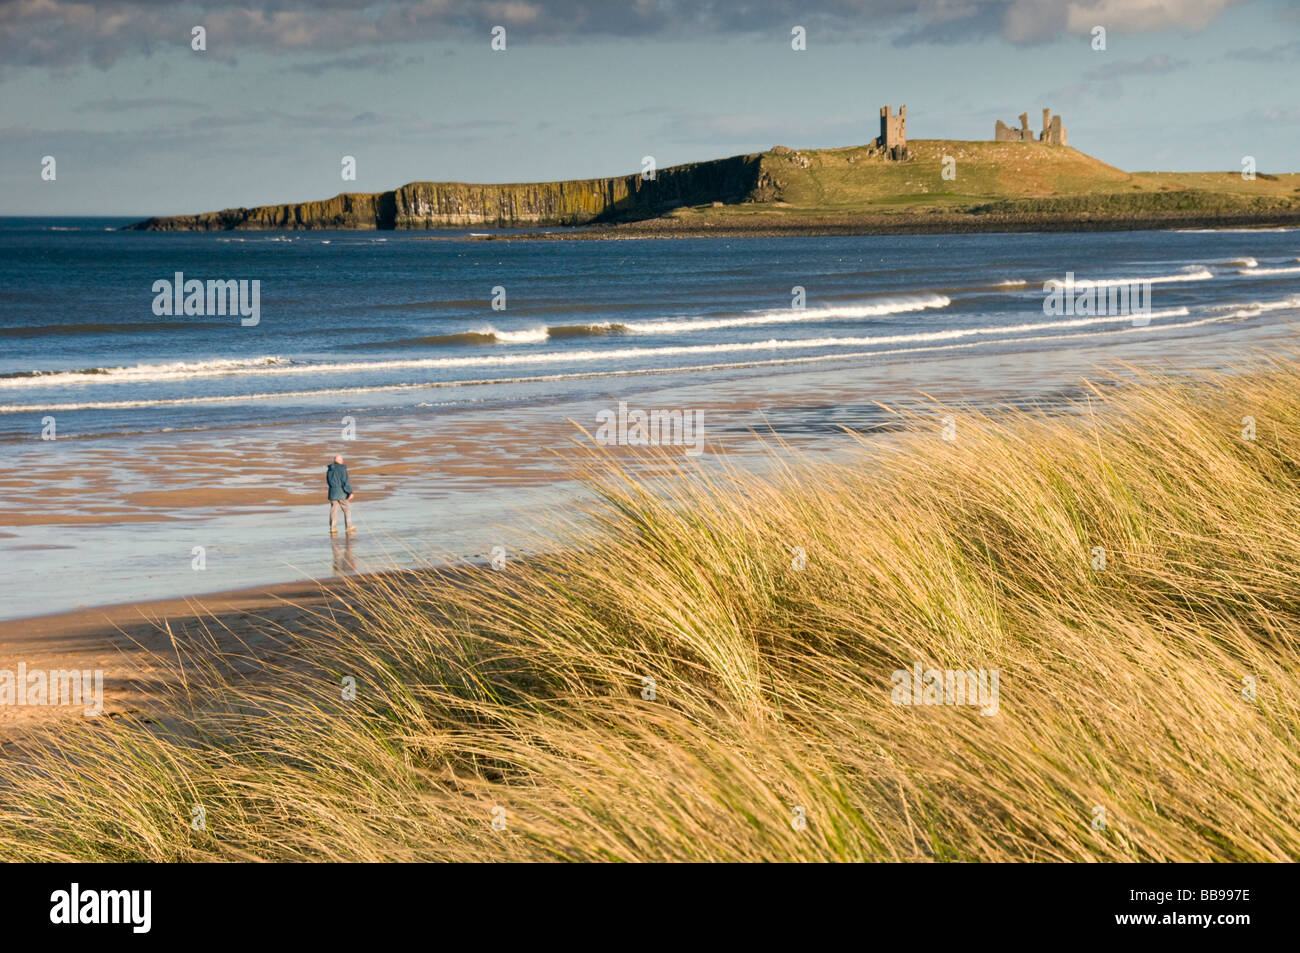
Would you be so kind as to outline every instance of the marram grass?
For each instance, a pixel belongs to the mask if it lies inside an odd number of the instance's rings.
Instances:
[[[1134,373],[1120,386],[1090,389],[1070,414],[954,413],[955,440],[942,440],[936,416],[900,418],[904,432],[868,439],[836,464],[786,453],[760,477],[726,466],[698,470],[670,454],[649,462],[596,454],[587,464],[595,519],[573,527],[567,549],[501,570],[381,576],[352,584],[348,609],[296,634],[296,662],[258,672],[191,650],[183,688],[161,702],[159,719],[115,718],[33,734],[8,746],[0,768],[0,855],[23,860],[164,860],[1285,861],[1300,855],[1300,361],[1289,359],[1193,379]],[[997,714],[966,705],[894,705],[893,672],[923,667],[998,672]],[[343,676],[356,678],[356,699],[342,698]]]

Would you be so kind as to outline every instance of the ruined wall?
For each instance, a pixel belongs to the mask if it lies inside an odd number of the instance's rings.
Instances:
[[[1060,115],[1051,116],[1050,109],[1043,109],[1043,129],[1040,141],[1055,145],[1067,145],[1067,134]]]
[[[1042,130],[1036,141],[1054,145],[1067,145],[1066,131],[1060,116],[1051,114],[1050,109],[1043,109],[1043,121]],[[1019,129],[1008,126],[999,119],[995,124],[994,141],[1035,141],[1035,137],[1028,124],[1028,113],[1021,113]]]
[[[995,141],[1034,141],[1034,136],[1028,125],[1028,113],[1023,113],[1019,115],[1020,123],[1020,128],[1009,127],[1000,120],[995,123]]]

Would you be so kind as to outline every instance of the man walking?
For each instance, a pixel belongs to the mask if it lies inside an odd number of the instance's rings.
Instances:
[[[337,515],[340,509],[343,513],[346,532],[350,534],[357,532],[350,519],[350,503],[353,497],[353,489],[350,483],[348,472],[341,455],[337,455],[332,463],[327,466],[326,477],[330,507],[329,526],[331,536],[337,534]]]

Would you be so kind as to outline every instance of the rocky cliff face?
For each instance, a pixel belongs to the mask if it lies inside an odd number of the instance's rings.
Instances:
[[[128,226],[140,230],[315,229],[413,229],[474,226],[573,225],[653,217],[678,206],[753,200],[762,190],[761,155],[754,154],[660,169],[650,181],[637,174],[622,177],[541,183],[493,185],[426,182],[411,183],[391,192],[341,194],[329,200],[299,204],[230,209],[215,212],[151,219]]]
[[[331,199],[300,204],[227,209],[221,211],[152,219],[130,225],[129,229],[166,231],[179,230],[279,229],[371,229],[392,227],[394,192],[372,194],[360,193],[341,194]]]

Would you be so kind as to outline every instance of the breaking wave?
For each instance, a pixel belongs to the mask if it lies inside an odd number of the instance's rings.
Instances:
[[[1292,274],[1296,274],[1300,273],[1300,265],[1296,266],[1272,267],[1261,268],[1255,267],[1242,268],[1238,270],[1238,274],[1251,277],[1262,276]]]
[[[841,319],[850,320],[908,313],[929,309],[946,307],[952,302],[947,296],[935,294],[889,298],[861,305],[840,305],[809,309],[777,309],[716,318],[690,318],[545,326],[517,331],[502,331],[490,326],[469,331],[410,338],[388,342],[376,342],[366,347],[439,346],[485,346],[503,344],[530,344],[548,341],[627,334],[676,334],[722,329]]]
[[[98,367],[74,370],[26,371],[0,375],[0,388],[8,388],[90,383],[106,383],[128,381],[142,382],[176,380],[246,373],[265,373],[290,367],[294,363],[278,356],[264,356],[250,359],[221,359],[193,362],[174,362],[162,364],[140,364],[132,366]]]
[[[1117,278],[1090,279],[1080,276],[1073,278],[1076,289],[1087,282],[1094,288],[1128,285],[1149,282],[1153,284],[1172,283],[1207,280],[1214,278],[1214,273],[1207,268],[1194,266],[1189,266],[1186,270],[1178,274],[1158,276],[1140,276]],[[1064,287],[1064,282],[1057,279],[1050,279],[1043,284],[1049,289]]]
[[[793,309],[780,309],[731,317],[628,322],[624,326],[629,333],[663,334],[684,333],[725,328],[758,326],[810,321],[849,320],[908,313],[929,309],[947,307],[952,301],[945,295],[931,294],[887,299],[860,305],[838,305],[799,310]]]
[[[656,358],[667,356],[802,350],[950,341],[964,338],[1078,328],[1097,325],[1131,323],[1132,315],[1107,315],[1058,320],[870,336],[771,339],[764,341],[556,351],[518,351],[497,355],[319,363],[291,362],[275,356],[246,360],[222,360],[57,372],[28,372],[21,378],[0,379],[0,388],[127,381],[156,381],[213,377],[286,376],[402,370],[426,370],[521,365],[563,364]],[[1149,318],[1187,315],[1186,307],[1152,313]]]

